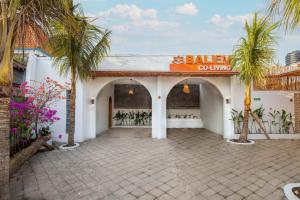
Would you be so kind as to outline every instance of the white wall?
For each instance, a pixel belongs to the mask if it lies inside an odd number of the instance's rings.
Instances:
[[[205,128],[218,134],[224,135],[223,134],[224,131],[223,126],[223,99],[221,95],[217,89],[213,86],[207,83],[204,83],[200,85],[200,100],[201,114],[201,118],[203,122]]]
[[[38,57],[32,54],[30,54],[26,71],[26,81],[31,82],[29,81],[34,81],[43,82],[45,77],[49,77],[52,79],[57,81],[63,84],[66,82],[66,78],[59,75],[58,70],[54,68],[50,58],[48,57]],[[53,133],[52,136],[53,140],[59,140],[57,136],[62,135],[62,139],[59,141],[67,141],[66,128],[66,101],[64,100],[60,100],[53,105],[52,108],[53,109],[57,110],[57,116],[61,118],[59,120],[53,124],[50,128]],[[30,83],[33,84],[32,82]]]
[[[196,117],[196,118],[200,118],[201,114],[200,116],[200,108],[198,109],[167,109],[167,113],[168,119],[171,114],[171,118],[174,118],[175,115],[192,115]]]
[[[127,109],[115,108],[113,109],[113,113],[112,117],[114,117],[116,113],[120,111],[122,114],[122,112],[125,113],[133,112],[135,113],[140,112],[140,113],[144,112],[148,113],[152,112],[152,109]],[[134,120],[131,120],[128,119],[124,120],[125,127],[128,126],[133,127],[131,126],[142,127],[146,126],[149,127],[149,124],[150,123],[149,119],[148,119],[147,123],[148,121],[149,123],[148,122],[146,125],[146,121],[144,125],[136,125],[134,124]],[[114,119],[113,120],[113,126],[121,126],[118,123],[120,122]],[[152,121],[150,122],[152,123]]]
[[[127,80],[131,79],[136,81],[143,85],[149,92],[152,98],[152,114],[153,118],[158,118],[153,116],[155,116],[155,111],[153,110],[158,110],[159,108],[156,101],[160,101],[157,97],[157,89],[156,84],[157,78],[155,77],[142,77],[144,78],[138,77],[107,77],[103,77],[101,78],[96,78],[88,81],[86,86],[85,89],[87,92],[86,98],[91,99],[96,99],[97,96],[100,91],[108,84],[112,83],[113,81],[120,80]],[[88,111],[88,116],[87,120],[89,121],[88,125],[85,130],[85,135],[89,135],[89,138],[93,138],[96,137],[96,120],[94,120],[96,115],[96,106],[86,104],[85,106]],[[157,138],[160,132],[158,129],[160,126],[156,125],[152,120],[152,136],[153,138]]]
[[[96,133],[98,134],[104,131],[109,129],[109,97],[112,97],[112,104],[114,101],[113,102],[114,96],[114,87],[112,84],[108,84],[103,88],[99,94],[96,99]]]
[[[293,95],[292,93],[276,91],[253,91],[253,87],[252,90],[252,109],[258,108],[262,105],[265,109],[266,113],[275,109],[278,110],[285,109],[285,110],[294,114],[294,108]],[[232,107],[235,109],[239,110],[243,110],[244,105],[243,101],[244,97],[244,89],[245,89],[244,85],[240,83],[238,79],[233,77],[232,80],[232,97],[234,101]],[[254,98],[260,98],[260,100],[255,102]],[[292,101],[289,100],[292,99]]]
[[[231,85],[230,78],[228,77],[175,77],[160,77],[161,81],[161,88],[164,100],[165,103],[166,99],[166,96],[164,95],[168,95],[169,91],[177,84],[188,79],[189,80],[193,80],[197,81],[198,80],[204,83],[210,84],[214,86],[216,90],[218,90],[222,96],[223,97],[222,101],[223,107],[223,115],[221,115],[221,116],[224,121],[222,134],[224,138],[233,138],[234,136],[234,129],[232,121],[230,121],[231,102],[227,103],[225,99],[231,99],[231,88],[230,83]],[[202,105],[201,106],[201,118],[203,118],[204,113]],[[161,129],[165,129],[165,123],[162,123],[163,128]],[[161,113],[165,110],[161,109],[160,111]],[[167,116],[164,114],[163,112],[164,116]],[[163,118],[160,119],[163,120]]]
[[[184,80],[191,77],[112,77],[103,77],[92,79],[86,82],[82,82],[78,81],[77,86],[76,108],[75,141],[79,142],[96,137],[97,132],[102,131],[96,125],[100,122],[104,124],[109,124],[103,120],[97,121],[97,105],[91,103],[92,98],[96,102],[96,99],[100,91],[108,84],[115,80],[128,79],[132,78],[133,79],[145,86],[151,95],[152,99],[152,138],[166,138],[167,118],[166,99],[170,91],[175,85]],[[63,83],[69,79],[59,76],[59,75],[50,58],[32,56],[29,61],[28,72],[26,76],[27,80],[36,80],[41,81],[44,77],[48,76]],[[66,115],[65,108],[66,108],[65,101],[60,101],[56,107],[58,110],[58,114],[62,119],[52,127],[51,127],[54,132],[53,137],[54,140],[58,140],[58,135],[60,134],[64,135],[61,141],[67,141],[67,136],[65,133],[65,120]],[[228,77],[199,77],[198,79],[214,84],[221,91],[223,96],[231,99],[230,86],[230,82]],[[231,125],[226,122],[224,126],[225,127],[224,132],[224,136],[227,136],[231,134]],[[229,116],[231,108],[229,103],[224,109]],[[101,114],[107,119],[107,115]],[[103,107],[108,108],[108,106],[104,106]]]
[[[195,79],[203,81],[203,85],[201,99],[201,116],[205,127],[216,132],[220,132],[220,127],[223,126],[224,138],[233,138],[233,124],[230,120],[230,112],[232,108],[240,110],[243,108],[244,87],[236,77],[197,77],[193,78],[189,77],[103,77],[94,79],[86,82],[77,81],[75,140],[79,142],[96,137],[96,133],[100,131],[98,122],[108,125],[108,117],[103,112],[97,111],[97,107],[108,109],[108,105],[98,105],[90,103],[92,99],[99,103],[97,97],[100,91],[108,84],[115,80],[126,79],[133,79],[145,86],[151,95],[152,99],[152,138],[166,138],[167,118],[166,99],[172,87],[186,79]],[[167,71],[171,57],[165,56],[161,57],[155,56],[150,57],[136,58],[132,61],[128,60],[132,57],[122,57],[110,58],[102,64],[101,69],[108,70],[114,69],[117,70],[160,70]],[[63,83],[68,79],[59,75],[57,70],[49,57],[37,57],[31,54],[27,65],[26,76],[27,81],[33,80],[42,81],[44,77],[48,76],[53,79]],[[290,112],[294,113],[294,102],[290,102],[291,95],[287,93],[264,91],[266,92],[253,91],[252,97],[262,99],[259,101],[253,101],[253,109],[262,105],[265,107],[267,113],[271,108],[278,110],[284,109]],[[54,131],[53,139],[58,141],[58,135],[63,134],[62,141],[67,141],[67,136],[65,133],[66,107],[65,100],[58,102],[53,109],[58,109],[58,115],[62,119],[50,128]],[[222,118],[224,124],[212,122],[210,119],[216,119],[216,117]],[[215,97],[218,91],[223,98],[222,100],[216,100]],[[97,115],[106,119],[98,120]],[[140,66],[141,61],[144,63],[142,69]],[[109,91],[113,92],[113,88]],[[108,96],[107,92],[104,96]]]
[[[54,65],[52,59],[49,57],[39,57],[30,52],[26,72],[26,81],[43,81],[46,76],[63,84],[66,82],[70,82],[68,77],[61,76],[58,71],[58,70]],[[89,98],[86,93],[87,84],[80,81],[78,81],[76,86],[77,92],[76,99],[75,133],[74,137],[76,142],[80,142],[91,137],[89,135],[85,130],[89,125],[88,112]],[[53,133],[51,138],[55,141],[66,142],[68,136],[66,133],[66,100],[59,100],[53,107],[53,109],[57,110],[57,114],[60,118],[60,120],[53,124],[50,128]],[[59,135],[63,135],[60,140]]]

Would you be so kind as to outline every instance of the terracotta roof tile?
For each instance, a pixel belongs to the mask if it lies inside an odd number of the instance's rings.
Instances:
[[[30,26],[26,28],[25,29],[25,35],[23,38],[19,37],[16,42],[15,48],[40,48],[45,50],[45,48],[43,48],[43,44],[47,41],[47,37],[43,31],[39,29],[35,29]]]

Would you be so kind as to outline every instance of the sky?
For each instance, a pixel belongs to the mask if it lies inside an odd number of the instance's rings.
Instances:
[[[84,13],[92,18],[95,18],[94,23],[101,27],[112,31],[111,42],[111,54],[161,54],[165,55],[208,54],[231,54],[240,37],[245,36],[244,23],[245,20],[251,20],[254,11],[264,15],[267,11],[268,0],[196,0],[192,1],[180,0],[129,0],[125,1],[117,0],[75,0],[82,5]],[[298,30],[292,33],[288,33],[280,28],[276,33],[278,37],[277,56],[274,62],[284,64],[284,58],[287,53],[300,48],[300,35]]]

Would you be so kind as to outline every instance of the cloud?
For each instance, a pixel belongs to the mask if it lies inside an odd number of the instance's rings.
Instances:
[[[127,32],[129,27],[126,25],[111,25],[110,29],[114,32],[114,31],[117,32]]]
[[[95,2],[103,2],[106,0],[75,0],[76,3],[82,3]]]
[[[118,4],[106,10],[99,12],[97,15],[89,13],[89,16],[97,17],[103,21],[111,22],[107,24],[109,29],[110,29],[114,32],[120,33],[127,32],[131,30],[141,29],[148,29],[155,30],[170,29],[178,27],[178,24],[170,21],[162,20],[158,18],[158,10],[150,8],[148,9],[144,9],[134,4],[129,5],[125,4]]]
[[[211,23],[223,29],[226,29],[235,24],[242,24],[246,21],[244,20],[250,20],[253,16],[253,14],[249,14],[233,16],[228,15],[226,16],[222,16],[218,14],[215,14],[210,20]]]
[[[133,5],[122,4],[118,4],[113,7],[105,11],[99,13],[99,15],[104,17],[113,16],[117,17],[128,18],[132,20],[139,20],[143,18],[143,17],[148,18],[154,19],[157,18],[157,10],[153,9],[143,9],[133,4]]]
[[[192,3],[185,3],[185,4],[178,6],[175,8],[175,13],[185,15],[197,15],[198,13],[198,9],[196,5]]]

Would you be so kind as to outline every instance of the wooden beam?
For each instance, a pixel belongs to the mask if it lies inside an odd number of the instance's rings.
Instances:
[[[213,76],[229,76],[238,75],[238,72],[228,71],[213,71],[193,72],[180,72],[160,71],[94,71],[93,73],[93,77],[146,77],[165,76],[185,76],[194,77]]]

